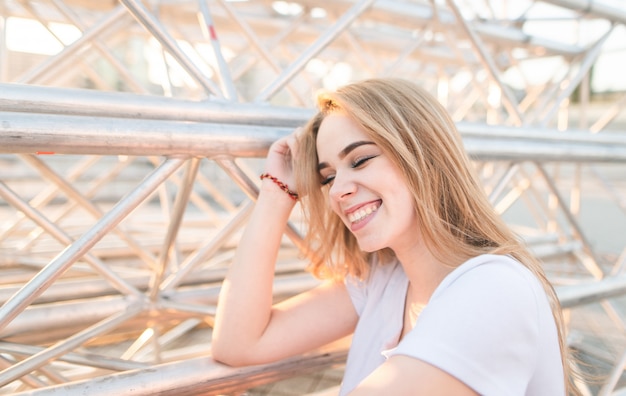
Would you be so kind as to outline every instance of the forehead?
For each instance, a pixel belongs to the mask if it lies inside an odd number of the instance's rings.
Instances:
[[[326,157],[336,157],[340,151],[350,144],[356,141],[371,140],[361,126],[348,116],[342,113],[333,113],[326,116],[319,127],[316,144],[318,155],[321,161],[331,159]]]

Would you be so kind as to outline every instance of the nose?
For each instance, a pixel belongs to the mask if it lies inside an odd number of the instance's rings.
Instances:
[[[330,198],[338,202],[348,197],[356,192],[357,185],[349,176],[348,174],[342,173],[337,172],[334,177],[333,182],[330,188],[329,192]]]

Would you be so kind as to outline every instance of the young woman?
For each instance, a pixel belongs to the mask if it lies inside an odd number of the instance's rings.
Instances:
[[[411,82],[395,79],[374,79],[352,84],[318,98],[319,113],[301,130],[271,145],[258,200],[220,295],[212,343],[214,359],[234,366],[267,362],[306,352],[353,333],[340,395],[392,395],[563,395],[576,392],[569,379],[570,375],[563,321],[556,296],[541,267],[493,210],[475,176],[456,128],[445,109],[431,96]],[[312,273],[326,279],[322,286],[272,306],[272,286],[275,262],[286,223],[298,197],[306,210]]]

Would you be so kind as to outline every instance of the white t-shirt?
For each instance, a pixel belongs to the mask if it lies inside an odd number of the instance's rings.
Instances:
[[[509,395],[556,396],[565,394],[562,366],[556,327],[547,297],[540,283],[528,269],[508,256],[482,255],[469,260],[450,273],[435,290],[428,304],[421,313],[414,328],[398,343],[403,325],[404,304],[409,280],[398,262],[384,265],[373,263],[368,279],[363,281],[353,278],[346,278],[346,285],[359,316],[348,357],[340,395],[346,395],[391,355],[405,355],[422,360],[440,368],[462,381],[481,395],[505,396]]]

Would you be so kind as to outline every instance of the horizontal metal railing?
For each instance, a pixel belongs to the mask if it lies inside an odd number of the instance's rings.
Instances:
[[[104,155],[164,155],[212,157],[222,155],[237,157],[262,157],[272,141],[290,132],[297,126],[303,125],[313,112],[301,109],[213,102],[203,103],[116,93],[112,94],[81,90],[47,89],[0,84],[0,124],[3,132],[0,136],[0,153],[41,153]],[[492,126],[481,124],[458,123],[458,127],[470,156],[480,160],[509,160],[575,162],[626,162],[626,133],[589,134],[570,130],[566,133],[547,128]]]

